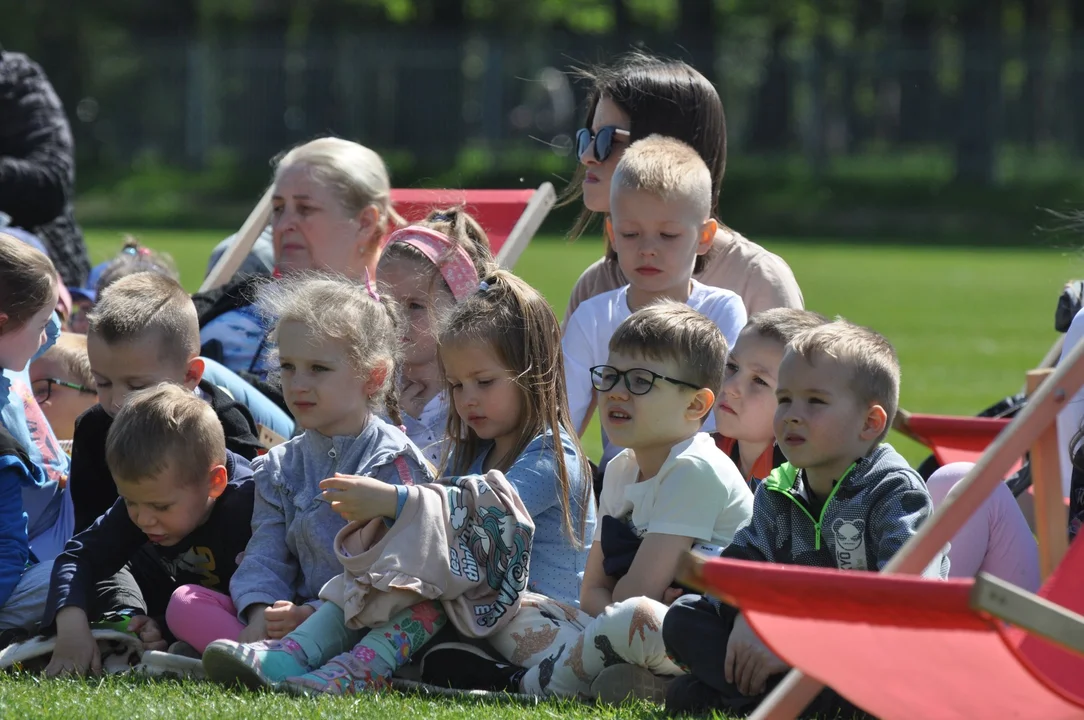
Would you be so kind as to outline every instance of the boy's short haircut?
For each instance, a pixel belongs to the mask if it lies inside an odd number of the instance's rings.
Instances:
[[[681,368],[681,379],[719,394],[725,378],[725,367],[729,350],[727,342],[719,327],[707,317],[685,304],[670,300],[662,300],[643,307],[624,320],[615,331],[609,342],[609,352],[643,357],[663,362],[673,361]]]
[[[665,200],[681,199],[693,204],[706,221],[711,216],[712,192],[711,173],[701,156],[689,145],[676,139],[658,135],[651,135],[631,144],[624,152],[614,172],[611,185],[614,190],[627,189],[643,191]]]
[[[829,318],[819,313],[802,309],[781,307],[764,310],[750,316],[742,332],[751,332],[763,338],[773,340],[786,345],[801,333],[821,325],[827,324],[831,322]]]
[[[819,326],[800,334],[789,343],[788,349],[813,364],[821,357],[828,357],[850,375],[846,384],[855,393],[860,403],[868,405],[877,404],[882,406],[887,416],[885,431],[875,440],[874,446],[881,443],[889,432],[898,408],[900,380],[900,366],[895,349],[884,336],[868,328],[838,318],[833,322]]]
[[[86,336],[81,334],[66,332],[61,332],[58,337],[56,343],[40,357],[44,360],[52,360],[62,367],[66,373],[75,382],[89,388],[95,388],[95,383],[87,352]]]
[[[151,331],[157,333],[159,340],[159,357],[168,361],[186,361],[198,355],[200,348],[199,325],[196,309],[189,295],[176,280],[154,272],[142,272],[119,279],[104,291],[89,316],[89,334],[97,334],[109,345],[135,341]]]
[[[166,468],[173,468],[176,474],[185,484],[195,485],[207,480],[209,468],[226,463],[225,435],[221,423],[211,405],[181,385],[163,383],[154,387],[142,389],[130,395],[112,423],[106,439],[106,460],[111,473],[118,481],[135,482],[158,477]]]

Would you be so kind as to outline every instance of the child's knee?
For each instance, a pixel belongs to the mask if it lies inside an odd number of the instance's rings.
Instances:
[[[173,591],[166,609],[166,619],[167,625],[173,626],[178,619],[182,621],[205,597],[206,590],[198,585],[182,585]]]

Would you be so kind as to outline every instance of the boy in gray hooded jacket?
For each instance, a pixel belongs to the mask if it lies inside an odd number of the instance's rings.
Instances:
[[[885,440],[898,405],[900,369],[895,350],[883,336],[840,319],[804,332],[789,343],[779,370],[774,428],[777,443],[789,461],[775,470],[756,491],[752,520],[722,553],[724,557],[816,567],[879,571],[933,512],[932,500],[921,478]],[[733,712],[751,711],[788,668],[755,635],[735,608],[702,597],[681,599],[667,613],[662,631],[667,651],[691,673],[671,683],[665,701],[670,712],[716,709]],[[809,710],[830,714],[854,712],[854,708],[827,689]],[[948,577],[948,557],[942,553],[923,574],[936,578]]]

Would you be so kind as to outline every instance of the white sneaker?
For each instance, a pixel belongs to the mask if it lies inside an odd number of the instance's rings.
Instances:
[[[132,671],[152,677],[161,677],[179,679],[206,679],[206,675],[200,659],[172,653],[156,651],[144,651],[141,662]]]

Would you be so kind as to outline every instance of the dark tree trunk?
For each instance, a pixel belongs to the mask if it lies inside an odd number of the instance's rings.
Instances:
[[[906,143],[919,143],[931,141],[936,133],[936,121],[940,99],[940,93],[935,76],[934,35],[937,23],[936,9],[923,0],[910,0],[906,5],[900,21],[899,86],[900,95],[899,124],[899,141]]]
[[[1032,150],[1049,132],[1048,75],[1049,50],[1052,39],[1050,0],[1024,0],[1025,20],[1025,33],[1023,47],[1024,61],[1027,69],[1020,100],[1021,109],[1021,137]]]
[[[957,107],[956,166],[956,181],[984,186],[992,185],[994,177],[997,133],[996,120],[999,110],[1001,67],[1001,0],[969,0],[958,12],[958,26],[963,45],[963,68],[962,85]]]
[[[844,125],[843,151],[847,153],[851,152],[868,138],[870,129],[870,119],[862,113],[858,106],[858,94],[863,75],[862,67],[867,65],[871,55],[868,51],[870,45],[869,36],[882,16],[882,3],[870,1],[860,2],[854,20],[854,39],[850,48],[844,59],[842,78],[841,103]]]
[[[1071,50],[1067,105],[1070,115],[1075,118],[1071,128],[1071,136],[1074,150],[1078,156],[1084,153],[1084,2],[1074,0],[1069,2],[1071,25]]]
[[[716,45],[715,4],[710,0],[682,0],[680,4],[680,20],[678,30],[678,36],[683,44],[689,49],[691,64],[714,84],[716,77]]]
[[[789,146],[792,139],[791,123],[792,105],[792,68],[785,54],[785,47],[792,31],[790,20],[779,20],[772,31],[770,50],[764,76],[757,92],[756,104],[748,140],[748,149],[756,151],[775,151],[782,150]]]

